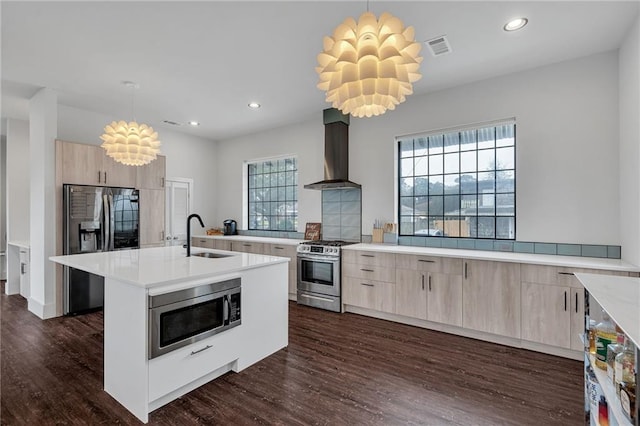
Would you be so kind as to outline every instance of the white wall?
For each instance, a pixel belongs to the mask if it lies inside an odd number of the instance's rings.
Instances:
[[[215,219],[215,210],[217,202],[216,168],[217,146],[216,142],[167,129],[152,122],[151,126],[158,132],[161,143],[161,153],[166,156],[166,178],[190,178],[194,180],[193,203],[194,212],[200,214],[207,227],[220,226]],[[111,117],[97,113],[59,105],[58,112],[58,138],[63,140],[98,145],[102,143],[100,137],[103,133],[104,126],[117,118]],[[201,232],[197,226],[194,233]]]
[[[640,17],[627,36],[619,51],[620,134],[620,192],[621,196],[620,205],[620,228],[623,259],[640,266]]]
[[[6,169],[7,188],[6,199],[7,241],[29,241],[30,231],[30,178],[29,155],[29,122],[20,120],[7,119],[6,156],[7,154]]]
[[[620,244],[618,178],[619,155],[618,146],[618,51],[614,51],[474,83],[420,96],[411,96],[395,110],[375,118],[350,120],[350,179],[362,185],[363,234],[370,234],[374,218],[394,218],[394,136],[510,117],[517,117],[517,239],[521,241],[608,244]],[[322,179],[323,132],[321,111],[311,121],[250,136],[220,142],[218,168],[220,177],[218,219],[228,216],[241,220],[242,193],[240,180],[242,160],[294,152],[299,157],[299,224],[319,219],[321,205],[318,191],[303,190],[301,185]]]

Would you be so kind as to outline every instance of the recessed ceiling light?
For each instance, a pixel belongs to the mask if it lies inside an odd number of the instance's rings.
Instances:
[[[199,126],[200,124],[199,122],[195,121],[189,121],[188,124],[192,126]]]
[[[255,102],[250,102],[248,105],[249,108],[253,109],[257,109],[261,107],[261,105],[259,103]]]
[[[528,23],[528,19],[526,18],[517,18],[508,22],[508,23],[504,25],[503,29],[506,31],[515,31],[520,29],[524,27]]]

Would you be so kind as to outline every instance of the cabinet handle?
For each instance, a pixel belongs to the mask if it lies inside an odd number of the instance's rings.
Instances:
[[[374,270],[368,269],[362,269],[362,268],[359,270],[366,272],[374,272]]]
[[[163,176],[161,179],[161,187],[165,187],[165,179]]]
[[[371,287],[375,287],[373,286],[375,285],[366,283],[362,283],[360,284],[366,286]]]
[[[163,240],[165,239],[165,234],[164,230],[160,232],[160,239]]]
[[[285,249],[282,247],[276,247],[278,246],[274,247],[274,249],[283,250]]]
[[[107,181],[107,173],[105,170],[104,175],[104,182],[106,185]]]
[[[464,278],[467,279],[468,277],[468,265],[466,261],[464,264]]]
[[[432,282],[431,278],[432,278],[430,274],[429,276],[428,279],[428,288],[430,293],[431,291],[431,280]]]
[[[375,257],[375,255],[363,254],[359,255],[363,257],[367,257],[371,258]]]
[[[101,171],[98,171],[98,183],[101,183]]]
[[[573,273],[571,272],[558,272],[559,275],[571,275],[572,277]]]
[[[421,274],[421,280],[422,290],[425,290],[424,275],[425,274]]]
[[[564,310],[567,311],[567,293],[565,290],[564,295]]]
[[[251,244],[241,244],[245,247],[251,247]]]
[[[25,268],[26,264],[25,263],[21,263],[20,266],[21,274],[25,274]]]
[[[575,303],[576,301],[575,308],[575,312],[578,313],[578,294],[576,291],[575,296]]]
[[[419,262],[431,263],[435,263],[435,261],[433,260],[418,259]]]
[[[194,355],[204,351],[211,348],[213,346],[211,345],[206,345],[205,347],[196,351],[192,351],[190,354],[190,355]]]

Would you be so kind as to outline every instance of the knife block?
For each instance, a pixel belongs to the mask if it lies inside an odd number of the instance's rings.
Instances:
[[[384,230],[382,229],[373,229],[372,240],[373,243],[383,243],[384,239]]]

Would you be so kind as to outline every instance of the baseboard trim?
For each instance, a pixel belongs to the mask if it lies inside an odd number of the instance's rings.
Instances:
[[[582,351],[578,351],[527,341],[520,339],[502,336],[445,324],[412,318],[394,314],[371,310],[351,305],[344,305],[344,312],[348,312],[423,328],[447,333],[503,345],[534,351],[576,360],[580,361],[584,359],[584,355]]]
[[[58,316],[56,311],[56,307],[54,303],[44,305],[34,299],[29,297],[28,299],[28,310],[43,320],[53,318]]]

